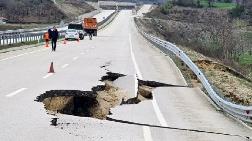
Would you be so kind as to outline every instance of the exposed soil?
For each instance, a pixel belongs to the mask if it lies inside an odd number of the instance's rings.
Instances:
[[[231,68],[220,63],[216,61],[213,61],[213,59],[203,56],[203,55],[191,50],[187,49],[184,48],[184,47],[178,46],[185,51],[196,65],[202,70],[209,81],[215,89],[218,94],[222,97],[234,103],[244,105],[252,105],[252,83],[250,79],[248,79],[238,72]],[[185,76],[189,76],[190,82],[193,87],[199,87],[203,89],[203,87],[201,83],[197,78],[197,77],[188,67],[182,63],[180,63],[184,65],[182,65],[179,67],[184,75]]]
[[[152,90],[157,87],[176,87],[178,86],[152,81],[148,81],[138,80],[139,82],[137,96],[132,98],[133,97],[128,97],[126,91],[114,85],[112,82],[120,77],[124,77],[126,75],[116,73],[108,72],[107,75],[102,77],[101,80],[105,85],[99,85],[92,88],[92,91],[68,90],[54,90],[48,91],[41,95],[37,97],[36,101],[43,102],[44,105],[49,114],[56,114],[58,113],[71,115],[85,117],[91,117],[99,119],[106,119],[107,115],[111,114],[110,109],[119,105],[126,104],[137,104],[144,100],[148,100],[152,99]],[[53,118],[50,125],[57,126],[57,119]]]
[[[203,70],[210,81],[216,87],[220,90],[220,94],[231,101],[232,101],[238,104],[247,105],[252,105],[252,85],[251,81],[245,78],[240,74],[227,67],[217,63],[207,60],[199,60],[195,62],[199,68]]]

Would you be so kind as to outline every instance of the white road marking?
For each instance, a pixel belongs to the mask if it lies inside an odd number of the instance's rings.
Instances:
[[[134,75],[135,83],[135,96],[137,96],[138,88],[138,78],[141,79],[142,79],[142,75],[141,74],[138,66],[136,62],[135,56],[134,56],[132,43],[131,38],[131,34],[129,34],[129,38],[130,48],[130,52],[131,56],[134,66],[136,73],[135,77]]]
[[[146,126],[143,126],[143,130],[144,136],[145,141],[152,141],[152,138],[150,128]]]
[[[129,38],[130,48],[130,52],[133,63],[136,71],[137,77],[140,79],[142,79],[142,73],[141,75],[140,70],[136,62],[135,56],[134,56],[132,43],[131,38],[131,34],[129,34]]]
[[[160,109],[157,103],[154,94],[153,97],[152,104],[156,115],[158,119],[161,126],[167,127],[167,122],[166,122],[164,117],[160,110]],[[130,51],[131,56],[136,72],[138,80],[139,79],[143,79],[143,77],[137,64],[133,50],[133,48],[131,38],[131,34],[129,34]],[[144,138],[145,136],[145,141],[149,141],[152,140],[150,128],[146,126],[144,128],[143,126]]]
[[[80,57],[74,57],[73,60],[76,60]]]
[[[134,96],[137,97],[138,87],[138,82],[137,75],[134,75],[135,87],[135,91]]]
[[[23,56],[29,54],[40,52],[45,51],[43,50],[48,50],[46,49],[42,49],[40,50],[34,51],[21,54],[13,56],[6,58],[0,60],[0,62],[3,61],[9,60],[12,59]]]
[[[135,77],[136,75],[135,80],[135,94],[137,97],[138,86],[138,82],[137,78],[140,79],[142,79],[142,75],[136,62],[135,56],[133,52],[133,48],[131,38],[131,34],[129,34],[130,51],[131,56],[135,69],[136,73]],[[144,140],[147,141],[152,141],[152,138],[150,128],[147,126],[143,126],[143,130]]]
[[[20,93],[28,88],[23,88],[19,89],[5,96],[7,97],[11,97],[18,94],[19,93]]]
[[[84,55],[86,53],[82,52],[81,51],[81,55]]]
[[[53,73],[49,73],[43,77],[45,79],[53,75]]]
[[[153,103],[154,110],[159,121],[161,125],[162,126],[167,127],[168,126],[167,122],[166,122],[164,117],[160,110],[159,106],[158,105],[154,96],[153,95],[152,105]]]
[[[63,64],[65,65],[61,66],[61,68],[65,68],[70,65],[68,64]]]

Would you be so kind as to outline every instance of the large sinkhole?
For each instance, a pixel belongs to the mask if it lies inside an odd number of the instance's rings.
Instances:
[[[37,98],[38,101],[44,103],[45,109],[50,111],[59,113],[73,115],[78,116],[93,117],[92,110],[93,109],[99,105],[98,101],[97,101],[95,96],[94,93],[90,92],[81,91],[77,90],[51,90],[53,91],[48,91],[38,97]]]
[[[110,109],[116,106],[124,104],[137,104],[142,101],[152,99],[153,95],[152,94],[152,90],[157,87],[177,87],[179,86],[152,81],[148,81],[138,80],[138,91],[136,97],[128,97],[127,91],[121,89],[114,85],[113,81],[114,81],[120,77],[124,77],[126,75],[121,74],[108,72],[107,75],[102,77],[101,80],[105,85],[99,85],[91,89],[91,91],[69,90],[55,90],[47,91],[43,94],[37,97],[36,101],[43,102],[45,108],[49,114],[54,114],[58,113],[86,117],[91,117],[101,119],[106,119],[107,115],[110,114]],[[52,122],[56,123],[58,119],[54,119]]]

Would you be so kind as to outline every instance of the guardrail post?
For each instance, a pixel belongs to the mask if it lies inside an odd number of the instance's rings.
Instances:
[[[15,42],[18,43],[18,39],[17,41],[18,38],[18,35],[16,33],[15,38]]]
[[[2,36],[0,36],[0,45],[2,45]]]
[[[3,35],[2,37],[3,41],[3,45],[5,45],[5,36]]]
[[[39,35],[40,43],[42,41],[43,37],[43,35]]]
[[[11,34],[10,37],[10,44],[13,44],[14,40],[13,42],[13,36],[15,35]]]
[[[9,36],[9,45],[12,44],[13,40],[12,42],[13,39],[13,35],[11,33]]]
[[[26,36],[26,34],[24,34],[24,42],[26,42],[27,41]]]
[[[14,44],[14,34],[11,35],[11,40],[10,44]]]
[[[22,36],[23,35],[19,34],[19,38],[21,43],[22,43]]]
[[[8,42],[6,42],[8,46],[9,42],[9,38],[11,37],[7,36],[6,35],[6,40]]]

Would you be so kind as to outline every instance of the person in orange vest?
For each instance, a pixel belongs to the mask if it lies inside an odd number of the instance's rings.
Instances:
[[[49,34],[50,33],[46,32],[44,33],[44,37],[43,37],[46,43],[46,47],[49,47],[49,43],[50,39]]]

